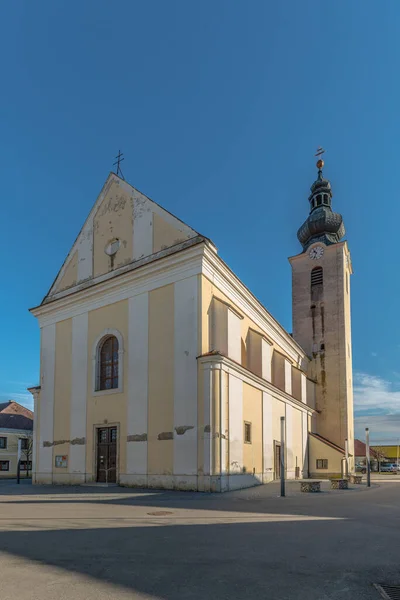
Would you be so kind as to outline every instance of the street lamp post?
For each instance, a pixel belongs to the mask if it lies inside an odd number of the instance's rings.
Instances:
[[[281,431],[281,439],[280,466],[281,488],[281,497],[285,497],[285,417],[280,417]]]
[[[371,484],[370,467],[370,457],[369,436],[369,428],[365,428],[366,436],[366,452],[367,472],[367,485],[369,488]]]

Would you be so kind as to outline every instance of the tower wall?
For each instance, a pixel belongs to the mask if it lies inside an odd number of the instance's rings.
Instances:
[[[293,320],[293,337],[312,358],[309,376],[317,381],[316,392],[316,432],[344,449],[346,439],[348,440],[349,454],[354,457],[354,440],[351,339],[350,300],[350,281],[351,267],[350,256],[346,241],[327,246],[319,242],[309,245],[305,252],[290,259],[292,268]],[[311,272],[316,267],[323,267],[323,283],[311,286]],[[323,247],[323,255],[315,261],[310,257],[310,251],[316,247]],[[353,470],[353,461],[350,457],[349,466]]]

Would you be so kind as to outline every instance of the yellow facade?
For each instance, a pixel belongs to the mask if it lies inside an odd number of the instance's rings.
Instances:
[[[262,442],[262,392],[249,384],[243,383],[243,417],[244,425],[249,424],[251,428],[251,440],[249,443],[244,440],[244,445],[243,449],[244,457],[244,468],[246,473],[262,473],[263,469],[262,462],[263,455]]]
[[[378,451],[382,454],[388,459],[394,462],[398,462],[396,461],[399,460],[400,456],[400,445],[395,446],[387,445],[382,445],[378,446],[371,446],[372,451],[374,449]]]
[[[340,474],[342,471],[342,467],[344,455],[344,451],[334,447],[318,439],[314,435],[309,435],[309,471],[310,477],[324,479]],[[316,462],[322,460],[327,461],[327,467],[324,467],[325,463]]]
[[[94,478],[96,464],[95,453],[96,435],[98,427],[117,425],[119,439],[126,440],[127,432],[126,428],[127,396],[126,376],[128,361],[128,350],[124,344],[122,357],[124,378],[120,390],[102,394],[95,391],[94,371],[92,367],[96,341],[101,337],[102,333],[110,329],[119,331],[124,341],[128,338],[128,301],[120,301],[89,312],[88,317],[88,362],[87,393],[86,424],[86,471],[89,479]],[[120,472],[125,472],[126,452],[126,444],[119,444],[117,458]]]

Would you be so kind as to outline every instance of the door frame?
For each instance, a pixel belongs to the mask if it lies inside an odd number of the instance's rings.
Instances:
[[[274,475],[274,480],[278,480],[280,477],[280,466],[279,469],[279,473],[276,469],[276,467],[277,461],[276,463],[277,455],[277,447],[279,447],[281,453],[282,449],[281,442],[276,440],[274,440],[273,447]]]
[[[116,460],[116,484],[119,485],[120,463],[120,422],[104,422],[101,424],[97,424],[93,425],[93,441],[94,439],[92,456],[93,474],[93,478],[96,483],[97,481],[97,456],[98,434],[98,429],[111,428],[116,427],[117,429]]]

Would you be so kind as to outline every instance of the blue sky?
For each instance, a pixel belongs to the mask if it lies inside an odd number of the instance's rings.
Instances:
[[[396,0],[379,3],[369,0],[316,3],[312,1],[220,0],[186,1],[83,0],[79,3],[23,0],[0,5],[3,28],[0,43],[2,70],[0,161],[2,169],[1,217],[3,254],[0,302],[3,336],[0,372],[0,398],[30,402],[25,387],[38,382],[39,328],[27,309],[39,303],[49,288],[112,167],[113,158],[120,147],[125,154],[124,173],[126,180],[215,242],[222,257],[289,332],[291,328],[291,273],[287,258],[300,250],[295,233],[307,214],[309,188],[316,175],[314,151],[321,144],[327,149],[325,174],[332,181],[334,209],[343,214],[353,262],[352,307],[356,410],[361,431],[368,421],[376,441],[400,437],[400,339],[396,336],[399,288],[397,249],[400,204],[397,200],[400,87],[398,78],[400,5]]]

